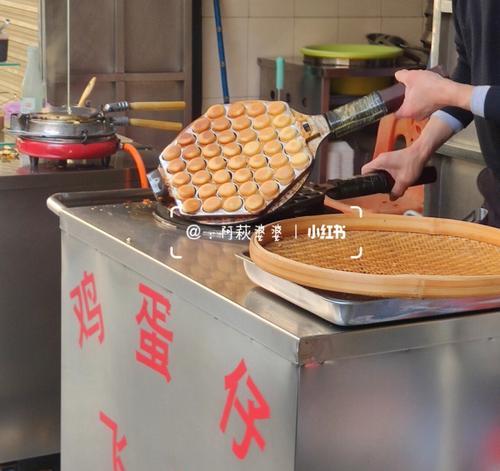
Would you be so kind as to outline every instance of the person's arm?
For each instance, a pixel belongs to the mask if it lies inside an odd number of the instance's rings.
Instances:
[[[444,78],[426,71],[402,71],[395,76],[407,86],[405,101],[396,116],[400,117],[409,117],[420,119],[430,116],[434,111],[442,109],[439,116],[453,126],[456,132],[463,128],[468,126],[473,119],[473,115],[471,111],[473,87],[469,85],[471,81],[471,71],[464,42],[459,19],[455,15],[455,43],[458,56],[457,63],[450,80]]]
[[[454,134],[454,130],[448,123],[437,116],[432,116],[419,138],[411,145],[404,149],[382,154],[366,165],[362,169],[362,174],[366,174],[378,170],[384,170],[390,173],[395,180],[395,184],[391,193],[391,198],[394,199],[401,197],[409,186],[413,184],[420,176],[423,168],[435,151],[439,148]]]

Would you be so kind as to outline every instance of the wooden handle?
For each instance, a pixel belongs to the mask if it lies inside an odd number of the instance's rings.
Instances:
[[[184,110],[187,104],[183,101],[166,101],[164,102],[135,102],[129,103],[129,109],[133,110],[148,111],[161,111]]]
[[[96,82],[96,78],[95,76],[90,79],[90,80],[83,92],[78,102],[77,106],[80,107],[84,107],[86,102],[93,90]]]
[[[129,125],[148,128],[164,130],[165,131],[181,131],[183,127],[182,123],[174,122],[162,121],[143,119],[131,118],[127,121]]]

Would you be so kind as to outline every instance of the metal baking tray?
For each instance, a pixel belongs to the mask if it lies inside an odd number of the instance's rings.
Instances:
[[[327,321],[340,326],[360,326],[388,322],[410,320],[462,313],[481,311],[500,308],[500,297],[490,298],[430,299],[376,298],[329,292],[305,287],[286,280],[271,274],[258,267],[250,258],[248,252],[235,255],[242,260],[247,275],[253,283],[310,312],[322,318]]]

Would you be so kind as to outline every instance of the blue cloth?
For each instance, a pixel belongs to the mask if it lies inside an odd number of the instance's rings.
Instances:
[[[476,86],[473,90],[471,102],[471,110],[474,115],[484,118],[485,116],[485,104],[488,93],[491,87],[489,86]]]
[[[432,115],[438,118],[445,123],[452,129],[454,133],[457,133],[463,129],[463,125],[461,121],[454,116],[442,110],[438,110]]]

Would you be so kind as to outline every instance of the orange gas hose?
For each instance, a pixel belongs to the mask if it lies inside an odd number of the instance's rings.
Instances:
[[[137,149],[131,144],[125,143],[123,146],[123,150],[127,152],[132,158],[136,166],[139,177],[140,183],[141,188],[145,189],[149,188],[149,184],[147,179],[145,166],[141,156]]]

